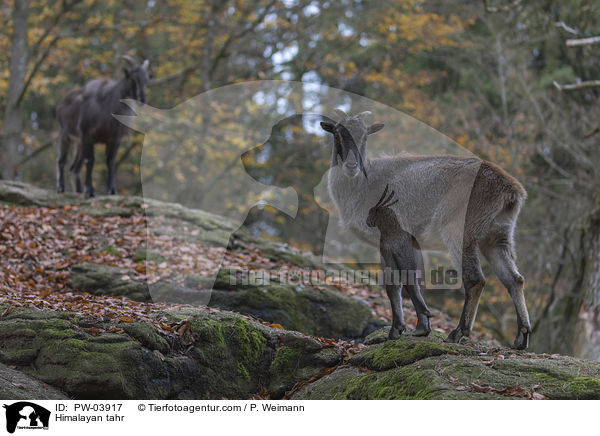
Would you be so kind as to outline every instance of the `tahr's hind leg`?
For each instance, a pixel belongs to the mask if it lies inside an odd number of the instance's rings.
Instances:
[[[495,273],[508,291],[513,301],[517,315],[517,324],[518,330],[513,347],[519,349],[524,349],[528,347],[529,339],[531,332],[531,325],[524,295],[524,280],[517,269],[511,249],[508,245],[497,245],[490,248],[484,249],[484,255],[491,265]]]
[[[85,182],[85,198],[95,197],[95,191],[93,185],[92,178],[94,162],[95,158],[94,153],[94,143],[87,138],[83,138],[82,143],[82,148],[83,158],[85,162],[86,169]]]
[[[119,142],[114,143],[106,145],[106,160],[108,172],[107,178],[108,190],[108,195],[116,195],[115,174],[115,162],[117,151],[119,146]]]
[[[401,272],[403,286],[411,300],[415,309],[417,316],[417,325],[413,335],[416,336],[426,336],[431,332],[430,321],[431,314],[424,300],[420,290],[424,282],[424,268],[420,250],[416,250],[412,246],[408,247],[403,247],[394,255],[394,259]]]
[[[465,247],[462,257],[462,278],[465,291],[465,300],[461,317],[457,328],[452,331],[446,339],[446,342],[458,343],[462,338],[470,335],[476,315],[480,297],[485,283],[485,279],[481,267],[476,246]]]
[[[430,320],[431,314],[429,310],[424,301],[419,289],[418,285],[414,285],[414,290],[408,290],[409,294],[417,313],[417,323],[415,331],[413,333],[414,336],[428,336],[431,331]]]
[[[386,279],[384,285],[391,304],[392,312],[392,325],[388,337],[390,339],[397,339],[405,331],[406,327],[403,314],[402,303],[402,298],[399,283],[396,283],[395,279],[398,270],[396,266],[392,255],[388,253],[382,253],[381,265],[383,273],[383,277]]]
[[[57,192],[62,193],[65,191],[64,170],[65,164],[67,159],[70,146],[70,141],[67,134],[62,131],[60,137],[59,152],[57,162]]]
[[[70,169],[72,178],[73,190],[78,193],[82,192],[81,174],[81,170],[83,165],[83,156],[80,147],[78,147],[76,153],[75,157]]]

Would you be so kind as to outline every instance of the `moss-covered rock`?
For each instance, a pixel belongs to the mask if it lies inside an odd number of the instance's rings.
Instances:
[[[410,364],[428,357],[439,356],[445,354],[462,354],[466,356],[477,354],[471,348],[461,345],[441,343],[430,339],[406,335],[400,339],[387,341],[382,344],[377,344],[370,347],[366,350],[352,357],[349,362],[354,365],[364,367],[373,370],[380,371]]]
[[[150,294],[147,283],[129,278],[123,279],[127,272],[119,268],[96,264],[77,264],[72,267],[69,284],[72,288],[98,295],[124,296],[137,301],[165,301],[181,304],[196,304],[209,302],[210,306],[247,314],[282,325],[290,329],[313,335],[337,338],[361,338],[378,325],[368,306],[356,299],[346,296],[334,289],[317,289],[301,284],[295,285],[282,285],[277,282],[262,286],[234,286],[230,284],[229,274],[235,274],[235,270],[224,269],[220,271],[213,291],[199,289],[200,285],[207,284],[201,276],[194,275],[185,278],[183,287],[166,280],[153,284]]]
[[[292,284],[281,283],[276,278],[270,278],[269,283],[262,284],[246,283],[241,285],[230,277],[236,277],[237,269],[222,269],[218,274],[210,300],[211,306],[248,314],[282,325],[286,328],[317,336],[351,339],[361,338],[375,329],[380,323],[372,315],[369,307],[362,301],[345,295],[330,287],[315,288],[300,282]]]
[[[69,281],[69,286],[78,290],[87,292],[94,295],[125,296],[133,300],[140,301],[150,301],[151,297],[146,283],[128,278],[123,280],[123,276],[127,275],[125,270],[119,268],[98,264],[77,264],[72,266]]]
[[[272,398],[276,399],[280,398],[299,381],[306,380],[328,368],[335,366],[341,361],[342,357],[337,350],[330,348],[320,349],[311,351],[309,344],[299,342],[285,345],[278,349],[271,364],[269,390]]]
[[[405,335],[400,339],[372,345],[349,359],[348,364],[312,383],[306,385],[293,394],[292,399],[505,399],[532,398],[535,393],[551,399],[600,399],[600,363],[575,359],[571,357],[538,355],[505,349],[489,349],[477,344],[459,345],[442,343],[439,338],[415,338]]]
[[[14,366],[23,372],[63,391],[70,397],[82,399],[161,399],[174,398],[187,399],[246,398],[269,387],[277,398],[297,382],[338,363],[341,357],[331,349],[324,349],[320,343],[298,333],[271,328],[239,314],[183,306],[156,315],[171,322],[186,326],[185,331],[166,336],[152,324],[140,322],[121,322],[117,324],[125,333],[108,333],[109,321],[94,317],[83,318],[72,313],[19,308],[0,318],[0,363]],[[299,356],[299,362],[284,362],[278,352],[286,349],[294,350]]]
[[[122,326],[123,330],[131,337],[136,340],[145,347],[151,350],[157,350],[165,355],[171,351],[171,346],[165,338],[159,334],[153,326],[147,323],[139,322],[134,322],[132,323],[124,323]]]
[[[69,399],[64,393],[41,381],[14,369],[10,368],[5,365],[0,364],[0,399],[21,400],[62,400]]]
[[[288,391],[294,399],[422,399],[529,398],[535,393],[553,399],[600,399],[600,363],[559,356],[538,355],[505,349],[489,349],[477,344],[445,344],[438,338],[414,338],[406,335],[397,340],[371,345],[344,362],[341,352],[310,337],[294,332],[272,328],[235,313],[181,306],[155,315],[186,328],[168,336],[151,324],[140,322],[118,322],[124,333],[107,333],[108,321],[92,317],[84,318],[73,313],[17,309],[0,318],[0,363],[16,367],[19,371],[56,388],[49,395],[62,391],[69,397],[84,399],[180,399],[247,398],[252,394],[266,390],[272,398],[280,398]],[[7,385],[3,395],[14,394],[11,386]]]

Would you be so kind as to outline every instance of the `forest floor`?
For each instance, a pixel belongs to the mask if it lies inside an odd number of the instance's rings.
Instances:
[[[431,338],[414,338],[407,334],[401,340],[384,342],[386,330],[379,328],[390,319],[390,307],[379,286],[359,286],[340,279],[331,285],[317,283],[298,289],[279,284],[266,288],[233,289],[217,279],[209,307],[178,303],[152,302],[145,287],[168,282],[173,289],[202,288],[201,281],[191,286],[189,279],[217,270],[242,270],[251,265],[253,270],[302,272],[323,267],[309,255],[271,242],[240,236],[231,252],[214,243],[215,233],[231,234],[226,222],[197,211],[184,210],[143,198],[113,196],[88,200],[72,195],[61,196],[20,183],[1,183],[0,188],[0,266],[4,273],[0,279],[0,362],[77,398],[496,398],[600,398],[600,364],[561,356],[518,352],[501,347],[490,335],[481,333],[459,345],[443,343],[441,339],[456,325],[444,312],[434,311]],[[147,232],[148,216],[162,228],[161,232]],[[411,307],[404,309],[409,326],[417,321]],[[168,230],[176,219],[187,237]],[[154,255],[145,249],[147,241],[160,255]],[[197,380],[198,370],[206,376]],[[162,380],[157,386],[148,380]]]
[[[29,306],[41,309],[72,310],[119,319],[125,317],[147,320],[147,315],[156,309],[164,309],[167,305],[160,303],[141,303],[125,298],[91,294],[82,289],[74,289],[68,285],[72,266],[80,264],[94,264],[117,268],[122,272],[122,279],[155,283],[163,276],[202,274],[215,269],[217,260],[224,255],[221,268],[246,268],[251,264],[254,271],[288,270],[300,275],[310,273],[316,268],[304,268],[284,259],[273,259],[272,254],[261,252],[261,245],[250,243],[231,251],[205,243],[171,235],[149,235],[147,231],[146,203],[140,198],[105,197],[95,200],[82,200],[75,196],[60,197],[46,192],[41,199],[45,206],[33,204],[30,199],[20,198],[20,204],[8,202],[0,203],[0,267],[4,273],[0,280],[0,290],[4,301],[16,306]],[[383,290],[378,287],[363,286],[340,279],[334,284],[335,288],[346,295],[360,299],[367,303],[374,317],[391,323],[391,308]],[[436,310],[431,322],[433,330],[443,333],[451,331],[455,326],[455,321]],[[151,246],[160,248],[161,256],[156,258],[143,256],[147,238],[151,238]],[[474,338],[491,346],[499,346],[489,333],[473,332]],[[416,315],[410,303],[403,308],[408,325],[416,325]],[[310,285],[318,289],[318,284]]]

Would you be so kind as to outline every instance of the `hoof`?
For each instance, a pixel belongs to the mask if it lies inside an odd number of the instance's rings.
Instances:
[[[518,350],[523,350],[527,348],[528,346],[530,333],[530,329],[526,328],[527,327],[522,327],[517,334],[517,335],[514,341],[513,348],[517,349]]]
[[[92,191],[86,191],[84,195],[85,198],[90,198],[95,197],[95,193]]]
[[[108,194],[111,195],[117,195],[117,191],[116,188],[111,188],[108,190]]]
[[[457,328],[452,331],[444,341],[444,342],[455,343],[459,343],[460,341],[464,336],[461,328]]]
[[[430,323],[429,320],[429,316],[425,315],[420,315],[418,321],[415,331],[411,334],[414,336],[428,336],[431,331]]]
[[[60,186],[58,187],[57,188],[57,193],[63,193],[65,192],[65,188],[63,185],[62,187]]]
[[[424,337],[429,335],[431,331],[432,330],[419,329],[418,327],[412,334],[412,336],[420,337]]]
[[[392,340],[400,338],[401,334],[405,331],[406,327],[404,325],[399,328],[394,328],[393,326],[390,330],[388,337],[389,340]]]

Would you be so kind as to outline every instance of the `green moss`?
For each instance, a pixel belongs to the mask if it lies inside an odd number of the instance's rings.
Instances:
[[[459,352],[466,354],[474,354],[474,351],[466,347],[441,344],[427,340],[412,338],[400,338],[402,339],[388,341],[380,345],[375,345],[351,358],[350,363],[359,366],[365,366],[370,369],[379,371],[389,369],[400,366],[404,366],[425,358],[451,353],[455,354]]]
[[[276,352],[269,370],[271,380],[269,384],[269,390],[273,398],[280,398],[284,394],[286,390],[292,387],[297,381],[309,378],[313,371],[306,367],[302,368],[301,362],[302,352],[300,349],[292,348],[288,346],[282,346]]]
[[[191,325],[191,335],[194,339],[194,346],[188,355],[199,365],[196,376],[199,384],[205,385],[206,396],[201,398],[212,398],[210,393],[221,392],[219,398],[223,397],[232,398],[242,398],[259,389],[260,374],[264,374],[269,361],[269,352],[266,347],[267,339],[263,333],[265,328],[254,322],[236,315],[226,313],[211,315],[192,309],[183,308],[170,314],[174,319],[187,320]]]
[[[38,333],[34,330],[30,328],[16,328],[11,332],[11,336],[15,337],[28,338],[35,338],[37,334]]]
[[[238,318],[234,323],[234,327],[237,334],[237,338],[239,345],[239,350],[240,358],[246,363],[251,364],[256,364],[263,353],[265,349],[266,339],[259,331],[250,328],[250,323],[242,318]]]
[[[414,365],[404,367],[376,373],[364,373],[355,368],[340,368],[330,375],[323,378],[312,384],[302,388],[292,399],[375,399],[379,400],[386,399],[422,399],[447,398],[468,398],[473,396],[468,393],[457,391],[450,385],[434,370],[422,370]]]
[[[316,289],[300,284],[295,285],[287,284],[283,285],[274,281],[264,286],[250,285],[233,285],[229,283],[230,269],[220,273],[210,300],[212,306],[249,314],[282,325],[286,328],[312,335],[339,338],[355,338],[362,337],[363,333],[373,319],[369,307],[355,299],[342,295],[338,290],[322,289]]]
[[[23,365],[23,366],[31,364],[35,359],[39,350],[35,348],[30,348],[28,349],[7,349],[0,351],[0,360],[6,364],[17,365]]]
[[[600,399],[600,379],[582,376],[575,376],[566,382],[564,388],[565,392],[568,392],[568,398],[573,399]]]
[[[480,372],[479,378],[491,385],[500,387],[509,386],[521,387],[529,389],[533,386],[537,385],[536,391],[552,399],[600,399],[600,372],[595,362],[584,361],[566,357],[559,359],[538,358],[528,359],[509,359],[496,362],[490,369]]]
[[[433,371],[419,371],[412,367],[388,371],[381,374],[373,374],[360,377],[347,381],[341,390],[340,396],[346,399],[431,399],[438,392],[447,388],[439,376]]]
[[[146,323],[125,323],[122,327],[127,334],[140,342],[144,346],[151,350],[157,350],[164,354],[168,353],[170,349],[168,342],[157,332],[155,327]]]
[[[273,378],[277,378],[281,380],[290,380],[294,378],[296,369],[297,371],[302,354],[301,350],[292,348],[288,346],[282,346],[277,351],[270,367],[270,371]]]
[[[77,334],[72,328],[62,329],[49,328],[41,331],[39,335],[46,340],[53,339],[62,339],[71,338],[77,336]]]
[[[280,347],[276,352],[270,367],[269,372],[271,379],[269,385],[269,391],[272,398],[280,398],[299,381],[309,379],[314,375],[321,372],[327,368],[333,367],[341,361],[340,355],[333,349],[324,349],[320,348],[315,350],[311,341],[302,340],[303,338],[299,337],[294,341],[286,341],[286,345]]]
[[[119,250],[117,247],[109,246],[103,250],[103,251],[109,254],[115,255],[119,254]]]
[[[238,362],[238,368],[237,366],[238,371],[238,375],[242,377],[248,381],[250,381],[250,375],[244,365],[240,362]]]
[[[465,390],[457,390],[455,385],[441,375],[439,370],[429,363],[438,362],[441,357],[434,357],[422,362],[414,363],[410,365],[381,372],[366,373],[354,367],[341,367],[333,373],[318,380],[304,387],[291,398],[294,399],[393,399],[397,400],[404,399],[479,399],[494,398],[498,396]]]

